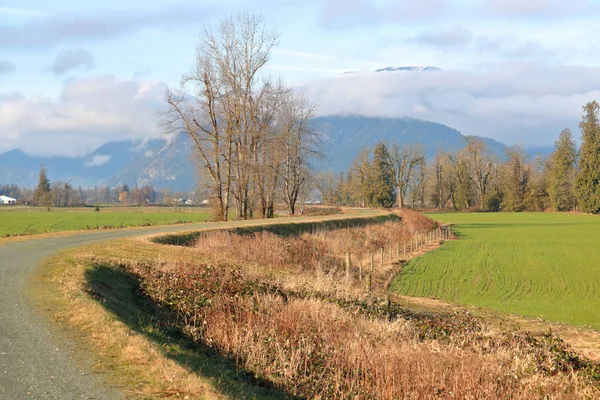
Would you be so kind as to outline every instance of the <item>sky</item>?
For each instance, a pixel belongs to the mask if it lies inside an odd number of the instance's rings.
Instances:
[[[532,147],[551,146],[563,128],[570,127],[577,138],[584,103],[600,99],[600,0],[330,0],[278,1],[254,0],[184,1],[132,0],[124,2],[91,0],[85,1],[4,0],[0,5],[0,153],[18,148],[37,156],[83,156],[108,141],[151,138],[161,134],[156,115],[165,108],[164,97],[167,88],[178,88],[181,76],[192,67],[198,38],[206,26],[216,26],[223,18],[243,11],[263,15],[266,25],[280,32],[279,44],[272,52],[266,71],[305,91],[317,105],[317,114],[357,114],[373,116],[421,118],[449,125],[465,134],[490,137],[506,143]],[[372,72],[380,67],[430,65],[443,69],[439,72]]]

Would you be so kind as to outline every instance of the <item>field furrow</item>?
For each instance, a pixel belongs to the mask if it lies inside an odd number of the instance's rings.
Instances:
[[[429,215],[434,219],[454,224],[453,229],[460,240],[447,242],[438,250],[410,262],[392,284],[392,290],[405,295],[437,298],[468,305],[488,307],[505,312],[600,329],[600,234],[600,216],[551,213],[437,213]]]

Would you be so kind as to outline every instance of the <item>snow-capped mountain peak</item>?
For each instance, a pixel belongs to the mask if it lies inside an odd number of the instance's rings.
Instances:
[[[421,72],[425,72],[423,71],[432,72],[437,72],[441,71],[441,69],[437,67],[431,66],[424,66],[420,65],[422,66],[392,66],[380,69],[378,69],[374,72],[389,72],[400,71]]]

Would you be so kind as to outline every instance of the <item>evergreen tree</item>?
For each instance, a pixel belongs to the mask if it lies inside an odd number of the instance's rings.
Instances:
[[[47,171],[43,163],[40,168],[39,181],[34,193],[33,199],[34,203],[47,208],[49,212],[52,202],[52,198],[50,188],[50,182],[47,176]]]
[[[549,171],[549,183],[548,190],[553,207],[558,211],[569,211],[574,209],[576,204],[576,199],[574,193],[574,184],[576,173],[577,152],[571,131],[567,128],[562,131],[558,139],[555,143],[555,150],[551,156]]]
[[[582,135],[582,140],[578,165],[579,165],[579,171],[576,178],[576,194],[581,211],[596,214],[600,212],[600,129],[599,116],[600,106],[595,100],[583,106],[584,114],[580,127]]]
[[[395,202],[395,191],[394,170],[391,161],[390,154],[387,147],[384,143],[379,143],[375,148],[373,158],[370,177],[368,185],[369,189],[368,204],[373,207],[384,207],[388,208],[393,206]]]
[[[507,161],[504,166],[504,174],[502,183],[504,196],[502,202],[502,209],[505,211],[523,211],[526,207],[526,199],[531,188],[530,181],[532,173],[531,166],[527,163],[527,159],[523,149],[521,146],[516,146],[506,151]]]

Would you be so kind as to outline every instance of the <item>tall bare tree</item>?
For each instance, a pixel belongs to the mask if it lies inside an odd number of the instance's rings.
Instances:
[[[321,140],[319,135],[310,125],[309,121],[315,111],[315,107],[302,92],[292,91],[288,95],[281,108],[280,129],[283,158],[280,173],[283,199],[288,207],[290,214],[295,215],[295,207],[302,186],[307,179],[311,166],[311,160],[320,156]]]
[[[479,206],[481,209],[486,208],[486,201],[488,192],[491,186],[495,166],[488,148],[482,140],[471,137],[466,137],[467,145],[464,150],[471,169],[470,179],[474,184],[478,194]]]
[[[404,208],[406,196],[414,178],[414,174],[425,159],[425,153],[421,147],[409,145],[401,146],[394,144],[391,153],[391,158],[395,174],[395,181],[397,186],[398,208]]]
[[[168,110],[165,116],[164,125],[167,132],[185,132],[191,139],[202,162],[202,167],[210,177],[210,184],[217,206],[218,218],[227,220],[232,200],[231,193],[235,195],[238,218],[246,218],[249,206],[250,181],[252,169],[247,166],[253,161],[252,152],[257,148],[262,132],[257,120],[258,100],[269,87],[268,83],[261,79],[260,72],[268,61],[271,49],[277,44],[279,34],[266,28],[262,17],[246,14],[240,14],[222,21],[217,28],[206,27],[198,42],[194,67],[191,72],[183,76],[181,90],[169,92],[167,96]]]

